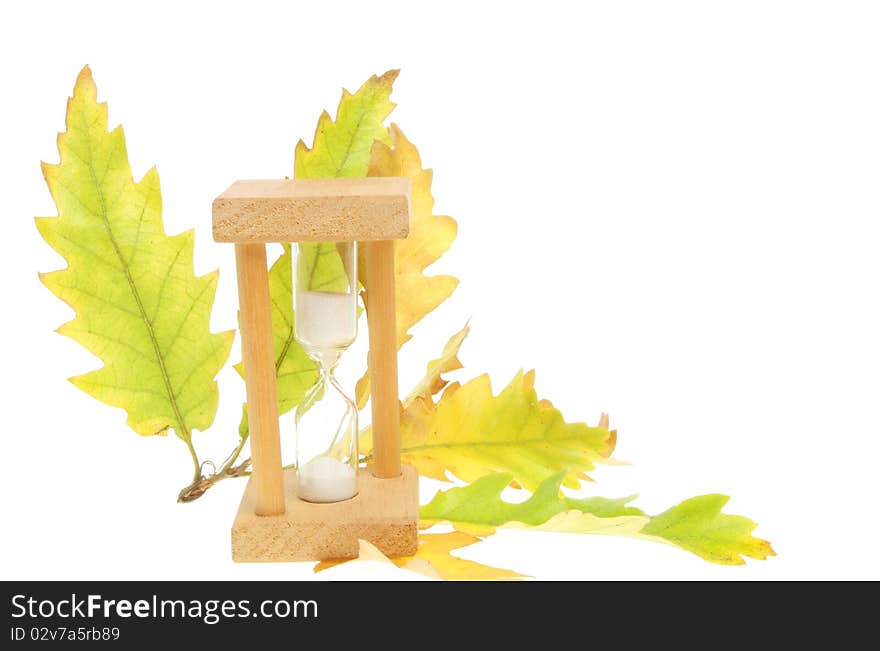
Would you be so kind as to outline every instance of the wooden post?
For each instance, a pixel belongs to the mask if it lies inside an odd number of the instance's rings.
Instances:
[[[285,509],[278,416],[275,362],[273,346],[268,274],[265,245],[261,243],[235,243],[240,309],[240,326],[245,377],[253,471],[252,479],[255,489],[255,511],[257,515],[275,515],[284,513]]]
[[[377,477],[386,479],[401,476],[400,443],[400,410],[398,392],[394,247],[394,240],[380,240],[366,243],[366,273],[368,288],[369,363],[371,378],[372,424],[373,440],[373,474]]]

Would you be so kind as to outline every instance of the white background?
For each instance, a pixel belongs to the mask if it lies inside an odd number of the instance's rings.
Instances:
[[[65,379],[96,367],[99,361],[53,330],[73,314],[38,282],[37,273],[64,265],[38,235],[31,217],[55,213],[38,161],[56,162],[55,133],[63,129],[65,100],[82,65],[91,64],[101,98],[109,101],[111,126],[123,122],[136,178],[156,163],[161,175],[167,232],[196,228],[196,269],[222,269],[213,322],[216,330],[236,327],[233,248],[210,241],[210,202],[232,179],[290,176],[296,139],[310,140],[321,109],[335,110],[342,85],[353,91],[370,75],[400,66],[394,117],[434,169],[437,211],[457,218],[460,238],[432,271],[455,274],[463,282],[450,300],[418,326],[400,358],[402,390],[409,387],[451,334],[470,317],[473,331],[463,350],[461,380],[490,371],[497,392],[519,368],[537,368],[537,389],[570,419],[594,421],[606,410],[620,433],[616,457],[634,465],[601,469],[584,493],[617,496],[640,491],[639,505],[654,513],[696,493],[721,492],[734,496],[727,509],[753,518],[780,556],[738,568],[717,567],[673,547],[600,536],[503,532],[462,555],[546,579],[649,578],[735,579],[880,578],[877,475],[880,378],[878,219],[880,215],[880,17],[873,2],[565,3],[317,2],[196,6],[185,3],[20,3],[5,6],[0,22],[2,207],[3,355],[1,578],[309,578],[310,565],[235,565],[230,560],[228,531],[244,483],[224,482],[192,505],[174,503],[192,468],[184,445],[174,438],[140,438],[124,426],[125,415],[81,393]],[[229,366],[219,375],[222,403],[213,429],[196,435],[198,448],[217,461],[234,445],[243,385]],[[342,568],[335,576],[394,577],[389,569]],[[360,371],[360,352],[350,356],[349,379]]]

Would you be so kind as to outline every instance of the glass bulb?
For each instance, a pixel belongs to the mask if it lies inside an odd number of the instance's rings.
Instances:
[[[356,243],[301,243],[297,245],[294,303],[294,329],[296,340],[316,363],[319,371],[319,379],[295,410],[297,485],[298,497],[309,502],[334,502],[352,498],[357,494],[358,445],[358,408],[335,378],[334,371],[342,354],[357,337],[357,260]]]

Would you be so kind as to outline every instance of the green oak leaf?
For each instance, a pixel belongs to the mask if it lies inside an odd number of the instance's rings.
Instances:
[[[614,499],[600,497],[572,498],[565,496],[560,489],[566,473],[560,473],[545,480],[525,502],[515,504],[504,501],[500,496],[513,477],[511,473],[496,473],[482,477],[469,485],[438,492],[429,503],[421,507],[420,516],[423,528],[445,522],[452,524],[457,530],[478,535],[489,535],[498,527],[526,528],[546,531],[630,536],[675,545],[714,563],[729,565],[744,564],[743,556],[762,560],[775,554],[769,542],[752,536],[755,523],[743,516],[723,514],[721,510],[729,498],[722,495],[707,495],[691,498],[657,516],[649,516],[639,509],[628,505],[636,496]]]
[[[349,279],[343,262],[343,258],[336,244],[332,242],[323,242],[319,243],[298,243],[297,274],[296,283],[300,290],[340,293],[346,293],[349,288]]]
[[[212,333],[208,327],[219,272],[196,277],[193,266],[193,231],[168,237],[164,231],[158,174],[153,167],[138,183],[133,180],[121,126],[108,133],[107,104],[97,102],[97,90],[88,66],[81,71],[67,109],[66,132],[58,135],[59,164],[43,164],[43,173],[58,210],[58,216],[37,218],[37,228],[47,243],[67,261],[66,269],[41,274],[42,283],[75,310],[75,318],[61,326],[58,331],[78,342],[103,361],[104,367],[70,379],[76,386],[103,402],[127,410],[129,426],[141,435],[165,434],[170,428],[189,445],[198,476],[198,464],[191,442],[192,430],[205,430],[212,424],[218,404],[216,376],[228,357],[235,332]]]
[[[729,565],[739,565],[744,563],[742,556],[760,559],[775,555],[769,542],[750,535],[757,525],[745,516],[723,514],[721,510],[731,498],[718,494],[709,494],[691,498],[652,518],[640,532],[644,536],[658,537],[712,562]]]
[[[383,124],[396,105],[390,100],[393,84],[399,74],[399,70],[391,70],[380,76],[373,75],[353,95],[344,89],[338,106],[335,122],[326,111],[321,114],[315,132],[313,145],[310,149],[301,139],[298,143],[295,152],[295,178],[366,177],[373,145],[376,140],[388,144],[390,140],[388,130]]]

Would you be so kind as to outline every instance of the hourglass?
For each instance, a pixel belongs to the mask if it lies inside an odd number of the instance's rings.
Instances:
[[[296,460],[299,498],[311,502],[335,502],[353,498],[357,492],[358,451],[357,446],[358,420],[357,407],[335,378],[334,371],[342,354],[354,341],[357,334],[357,242],[338,242],[310,243],[302,242],[297,245],[294,279],[294,308],[295,338],[318,367],[318,379],[295,410],[296,438]]]
[[[394,270],[394,240],[408,236],[411,198],[408,178],[386,178],[238,181],[213,201],[213,239],[235,244],[240,310],[240,325],[253,471],[232,526],[232,553],[234,561],[293,561],[356,557],[359,539],[368,540],[388,556],[412,555],[417,548],[418,476],[412,466],[401,466],[397,375]],[[294,307],[293,335],[319,369],[319,377],[295,411],[297,447],[296,468],[282,468],[276,383],[276,357],[290,342],[290,331],[273,336],[266,248],[268,242],[295,242],[296,260],[291,276]],[[363,247],[368,323],[373,448],[370,468],[360,467],[357,447],[358,411],[334,375],[335,364],[357,335],[358,247]]]

